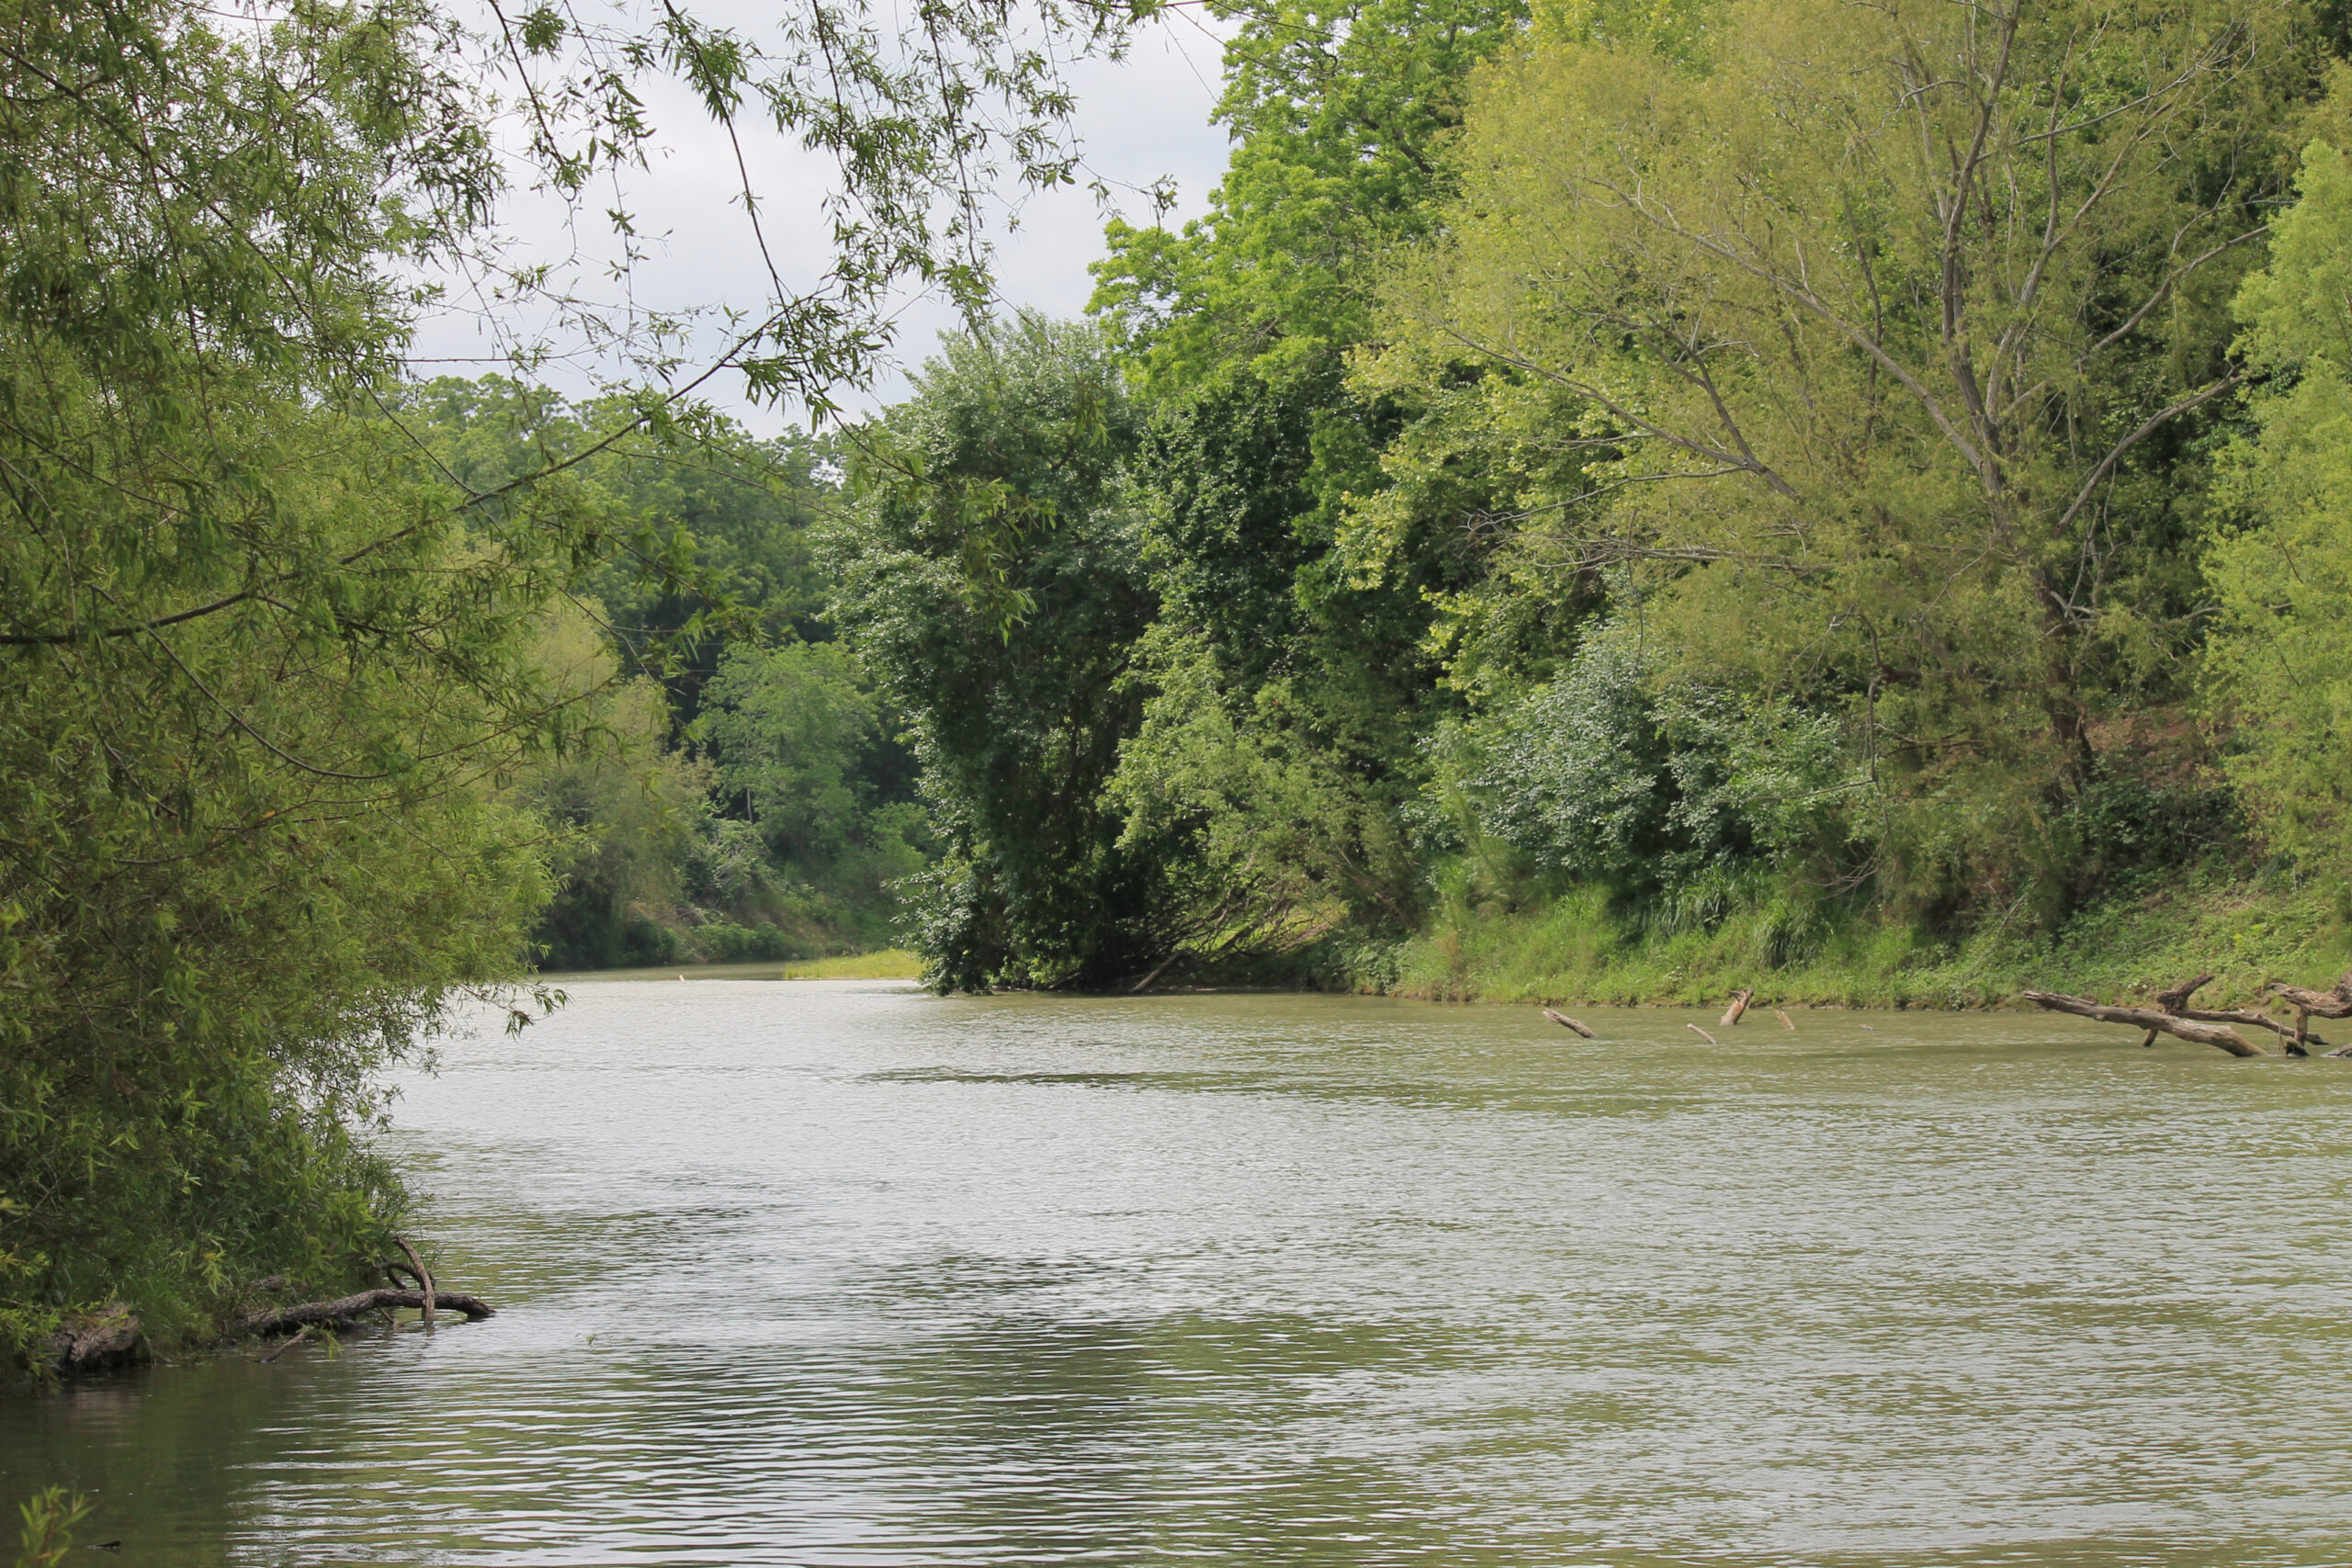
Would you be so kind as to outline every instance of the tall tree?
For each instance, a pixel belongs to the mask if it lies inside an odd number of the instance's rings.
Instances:
[[[404,289],[393,265],[447,242],[479,213],[494,175],[463,83],[442,73],[428,17],[413,7],[296,6],[250,29],[178,4],[127,2],[86,6],[12,6],[0,26],[0,1348],[29,1354],[62,1308],[126,1294],[164,1336],[260,1273],[340,1279],[391,1218],[398,1190],[360,1141],[378,1101],[373,1069],[439,1022],[462,988],[514,974],[521,933],[545,888],[533,824],[492,798],[491,776],[570,728],[564,694],[535,658],[533,615],[572,571],[537,520],[468,513],[365,394],[393,373]]]
[[[1150,964],[1159,909],[1156,856],[1127,842],[1102,791],[1145,694],[1131,678],[1134,649],[1156,606],[1141,567],[1136,517],[1117,479],[1137,424],[1100,333],[1029,315],[948,340],[918,378],[915,396],[853,439],[862,498],[832,535],[829,548],[842,584],[833,609],[847,638],[911,727],[944,857],[917,910],[935,985],[980,989],[994,984],[1098,985]]]
[[[541,634],[558,605],[611,590],[616,559],[668,594],[695,579],[694,540],[583,480],[582,466],[636,433],[705,434],[695,393],[720,370],[815,410],[871,363],[889,292],[911,278],[976,303],[987,294],[986,205],[999,174],[1046,184],[1068,179],[1066,49],[1117,47],[1133,9],[1086,0],[1017,16],[980,0],[929,6],[901,25],[858,3],[794,6],[762,45],[668,5],[588,23],[566,7],[491,8],[486,38],[423,0],[308,0],[223,7],[180,0],[0,4],[0,1353],[35,1354],[62,1310],[126,1294],[160,1336],[196,1325],[263,1273],[337,1283],[369,1257],[401,1201],[397,1180],[366,1149],[380,1066],[439,1026],[464,990],[518,973],[529,919],[547,896],[544,832],[501,784],[588,739],[596,707],[544,662]],[[778,276],[699,378],[680,372],[678,321],[582,299],[510,247],[492,218],[506,168],[482,120],[502,74],[514,92],[536,177],[577,205],[593,174],[639,156],[655,129],[642,108],[648,78],[684,80],[723,130],[757,118],[838,160],[824,276],[801,288]],[[495,308],[525,298],[595,346],[619,346],[656,389],[628,395],[567,450],[477,485],[418,438],[398,389],[422,278],[479,285]]]
[[[1391,291],[1392,346],[1365,377],[1373,389],[1442,379],[1454,366],[1498,370],[1453,412],[1456,448],[1494,451],[1498,432],[1531,480],[1491,521],[1515,535],[1520,561],[1559,581],[1614,567],[1683,671],[1838,703],[1879,782],[1883,870],[1932,897],[1974,898],[2066,853],[2053,823],[2096,774],[2099,728],[2114,704],[2177,698],[2195,626],[2199,438],[2241,384],[2225,311],[2238,276],[2256,262],[2283,172],[2281,126],[2313,85],[2318,53],[2296,7],[2245,0],[2157,6],[2018,2],[1992,7],[1738,4],[1724,9],[1706,61],[1599,39],[1513,51],[1486,73],[1462,149],[1464,186],[1446,233]]]
[[[1401,424],[1398,402],[1350,387],[1345,358],[1371,328],[1377,264],[1385,249],[1425,233],[1449,185],[1442,146],[1458,124],[1470,68],[1516,34],[1526,12],[1511,0],[1353,0],[1250,11],[1227,52],[1227,88],[1216,110],[1235,146],[1208,215],[1177,233],[1113,224],[1092,307],[1115,333],[1152,419],[1135,464],[1166,631],[1145,650],[1161,691],[1119,792],[1172,855],[1170,874],[1194,887],[1188,945],[1289,947],[1343,916],[1399,927],[1411,921],[1418,896],[1396,812],[1416,795],[1435,667],[1422,650],[1423,592],[1458,588],[1469,565],[1459,536],[1442,524],[1413,534],[1410,564],[1381,579],[1351,574],[1334,547],[1350,496],[1385,485],[1378,455]]]

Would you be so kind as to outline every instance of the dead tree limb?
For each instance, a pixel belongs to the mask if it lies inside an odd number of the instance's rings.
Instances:
[[[391,1238],[401,1248],[413,1272],[419,1280],[422,1298],[422,1321],[428,1329],[434,1325],[435,1312],[435,1290],[434,1281],[413,1246],[402,1237],[396,1235]]]
[[[2310,1032],[2304,1016],[2299,1011],[2296,1022],[2291,1025],[2268,1016],[2247,1010],[2200,1010],[2185,1008],[2177,1010],[2177,1016],[2193,1021],[2242,1024],[2264,1029],[2278,1034],[2288,1042],[2290,1055],[2307,1055],[2301,1048],[2307,1044],[2325,1045],[2329,1043]]]
[[[1549,1008],[1544,1008],[1541,1014],[1547,1020],[1568,1029],[1581,1037],[1588,1039],[1597,1038],[1596,1032],[1579,1021]]]
[[[2191,1021],[2175,1014],[2148,1009],[2110,1007],[2079,998],[2027,989],[2020,996],[2044,1009],[2169,1034],[2195,1043],[2213,1045],[2235,1056],[2247,1057],[2267,1055],[2226,1026]]]
[[[1736,1025],[1754,997],[1753,987],[1743,987],[1732,993],[1729,1005],[1719,1021],[1719,1027],[1728,1027]]]
[[[317,1325],[306,1324],[287,1338],[278,1348],[268,1355],[261,1358],[261,1364],[272,1364],[318,1330]]]
[[[1784,1029],[1794,1031],[1793,1022],[1786,1012],[1777,1008],[1771,1008],[1770,1010],[1779,1021]]]
[[[2305,1055],[2301,1047],[2307,1043],[2320,1043],[2308,1033],[2308,1018],[2312,1014],[2330,1019],[2352,1018],[2352,971],[2346,972],[2331,991],[2320,992],[2275,981],[2265,989],[2296,1010],[2295,1043],[2290,1054]],[[2346,1054],[2340,1050],[2328,1053],[2336,1055]]]
[[[2295,1056],[2308,1055],[2304,1047],[2311,1040],[2306,1015],[2299,1010],[2292,1027],[2258,1011],[2233,1009],[2209,1010],[2188,1007],[2189,998],[2216,976],[2209,971],[2155,996],[2154,999],[2162,1012],[2192,1021],[2242,1025],[2266,1030],[2280,1035],[2286,1042],[2286,1054]],[[2142,1045],[2153,1044],[2155,1032],[2151,1031]]]
[[[232,1326],[232,1337],[280,1335],[311,1326],[347,1327],[368,1314],[400,1308],[423,1309],[426,1292],[415,1290],[379,1288],[329,1301],[304,1303],[255,1313]],[[457,1292],[435,1292],[437,1305],[459,1312],[469,1322],[494,1316],[493,1309],[478,1298]]]
[[[2158,1009],[2168,1013],[2184,1015],[2188,1001],[2195,992],[2215,977],[2213,973],[2209,972],[2198,976],[2182,985],[2157,994],[2154,999]]]
[[[1687,1028],[1697,1033],[1710,1044],[1720,1044],[1719,1041],[1705,1030],[1695,1024],[1685,1024]]]

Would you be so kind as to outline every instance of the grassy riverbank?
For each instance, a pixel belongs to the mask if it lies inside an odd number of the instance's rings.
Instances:
[[[547,973],[540,978],[552,985],[615,980],[808,980],[829,979],[915,979],[922,976],[922,960],[911,952],[895,948],[866,953],[802,960],[700,964],[685,964]]]
[[[2154,886],[2084,908],[2045,934],[2015,919],[1995,920],[1960,940],[1939,941],[1914,925],[1854,916],[1842,922],[1800,921],[1777,906],[1734,916],[1710,930],[1661,934],[1641,931],[1614,915],[1597,894],[1575,894],[1541,907],[1512,909],[1456,908],[1395,953],[1393,971],[1377,988],[1422,998],[1499,1002],[1712,1003],[1741,985],[1757,987],[1760,999],[1787,1005],[1966,1008],[1997,1005],[2026,987],[2109,998],[2141,996],[2209,969],[2218,976],[2199,1001],[2217,1006],[2250,999],[2268,979],[2327,986],[2352,960],[2352,935],[2329,890],[2266,886],[2218,877],[2188,877],[2177,886]]]

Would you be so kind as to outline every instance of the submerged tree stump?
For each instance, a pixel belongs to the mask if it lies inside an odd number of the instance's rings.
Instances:
[[[1753,987],[1743,987],[1732,993],[1730,1003],[1719,1021],[1719,1027],[1728,1027],[1736,1025],[1752,1000],[1755,993]]]

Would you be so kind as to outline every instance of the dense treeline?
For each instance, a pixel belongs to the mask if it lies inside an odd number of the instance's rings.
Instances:
[[[930,510],[935,602],[972,623],[928,659],[897,629],[873,642],[876,675],[915,715],[947,857],[924,902],[923,946],[941,985],[1125,983],[1162,971],[1475,987],[1466,942],[1520,942],[1522,975],[1568,986],[1647,953],[1668,987],[1703,968],[1928,970],[1979,941],[2048,944],[2109,905],[2209,882],[2295,893],[2338,855],[2342,661],[2335,602],[2334,264],[2345,109],[2335,13],[2283,4],[1571,6],[1385,3],[1246,14],[1218,112],[1236,145],[1209,216],[1176,232],[1114,225],[1089,327],[1021,320],[959,342],[885,426],[958,430],[862,502],[836,557],[853,582],[896,551],[910,486]],[[938,684],[991,624],[1006,671],[984,700]],[[1065,759],[1044,837],[1033,795],[1046,774],[1012,757]],[[1057,477],[1080,448],[1115,478],[1071,493]],[[901,600],[889,626],[948,623]]]
[[[2059,0],[2010,6],[1395,0],[1236,8],[1219,115],[1233,154],[1206,216],[1176,231],[1114,223],[1084,310],[976,319],[924,366],[904,404],[818,437],[752,438],[673,376],[673,322],[653,324],[648,389],[568,401],[517,378],[421,381],[404,363],[419,267],[493,253],[501,182],[469,38],[424,4],[299,5],[238,24],[175,0],[0,8],[0,1345],[32,1359],[64,1314],[122,1296],[161,1334],[200,1330],[263,1274],[346,1283],[377,1257],[406,1199],[370,1146],[384,1067],[527,973],[914,944],[939,987],[1128,987],[1182,978],[1539,994],[1677,995],[1724,977],[1832,996],[1978,995],[2004,961],[2153,951],[2143,929],[2217,922],[2245,964],[2302,964],[2340,940],[2352,676],[2352,85],[2339,12],[2280,0]],[[722,120],[749,102],[842,160],[853,202],[822,289],[770,301],[726,362],[759,393],[816,410],[872,359],[877,307],[910,276],[984,300],[973,226],[986,145],[1051,184],[1057,89],[993,7],[927,9],[940,71],[894,74],[842,7],[777,59],[670,10],[649,35],[587,35],[543,6],[493,56],[571,62],[530,144],[550,189],[571,193],[648,136],[627,73],[671,72]],[[1140,7],[1085,4],[1046,24],[1097,42]]]

